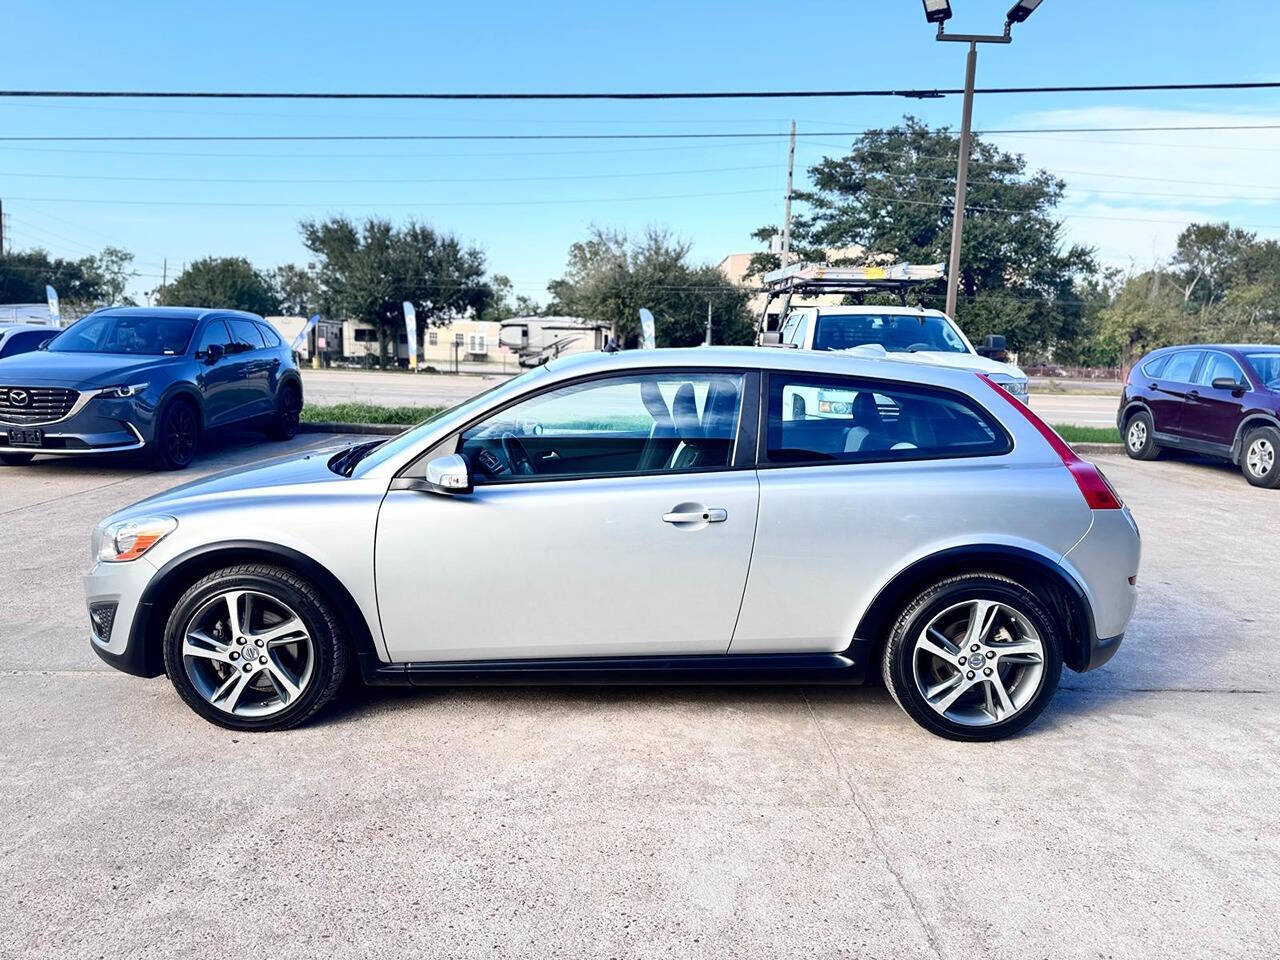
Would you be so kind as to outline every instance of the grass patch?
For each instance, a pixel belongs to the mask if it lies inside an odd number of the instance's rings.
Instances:
[[[1069,443],[1109,443],[1118,444],[1122,442],[1121,436],[1115,427],[1101,427],[1062,425],[1054,425],[1053,429],[1065,440]]]
[[[302,422],[332,422],[336,423],[414,425],[441,411],[444,407],[418,406],[398,406],[392,407],[352,402],[332,405],[306,405],[301,414]]]

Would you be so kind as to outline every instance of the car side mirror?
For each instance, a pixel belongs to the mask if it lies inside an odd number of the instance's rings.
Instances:
[[[993,334],[986,337],[984,344],[976,348],[978,355],[992,359],[1003,361],[1007,356],[1006,336]]]
[[[761,334],[760,342],[762,346],[779,346],[781,343],[781,334],[777,331],[766,331]]]
[[[53,338],[49,338],[44,340],[38,345],[37,350],[43,351],[47,350],[49,346],[52,342]]]
[[[450,495],[469,494],[474,490],[467,460],[459,454],[450,454],[431,460],[426,467],[426,484],[432,492]]]
[[[1213,379],[1211,384],[1214,389],[1221,390],[1228,390],[1234,393],[1243,393],[1247,388],[1245,384],[1238,382],[1233,377],[1219,377]]]
[[[219,344],[211,344],[204,352],[204,359],[206,363],[211,365],[219,361],[225,355],[225,350],[223,346]]]

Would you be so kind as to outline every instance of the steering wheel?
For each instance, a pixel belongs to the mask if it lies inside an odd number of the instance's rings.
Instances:
[[[535,471],[533,460],[517,435],[509,431],[502,434],[500,440],[504,456],[507,461],[510,472],[514,475],[526,476],[533,475]]]

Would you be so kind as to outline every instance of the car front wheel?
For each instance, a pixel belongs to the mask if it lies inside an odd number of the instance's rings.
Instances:
[[[1161,449],[1155,442],[1153,422],[1150,414],[1145,411],[1138,411],[1127,421],[1124,438],[1125,450],[1129,457],[1140,460],[1153,460],[1159,456]]]
[[[164,649],[166,672],[180,695],[196,713],[216,724],[233,729],[263,731],[288,728],[307,721],[333,699],[345,676],[349,658],[337,615],[313,585],[290,570],[270,565],[244,564],[217,570],[194,583],[174,605],[165,628]]]
[[[1273,427],[1264,427],[1250,432],[1245,439],[1241,468],[1248,482],[1256,486],[1275,489],[1280,486],[1280,431]]]
[[[299,433],[302,404],[301,390],[291,382],[281,387],[277,402],[277,408],[273,420],[268,424],[266,432],[271,439],[282,441],[293,439]]]
[[[1013,581],[992,572],[955,576],[929,586],[906,604],[887,639],[882,666],[885,683],[898,704],[922,727],[940,736],[963,741],[994,741],[1020,731],[1036,719],[1056,691],[1062,667],[1061,639],[1056,620],[1034,593]]]
[[[198,448],[201,428],[199,411],[190,400],[179,397],[172,400],[161,410],[156,427],[154,453],[156,464],[164,470],[183,470],[192,463]]]

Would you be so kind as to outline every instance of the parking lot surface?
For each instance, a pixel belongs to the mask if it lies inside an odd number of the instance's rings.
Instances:
[[[1117,658],[1092,675],[1064,674],[1063,688],[1040,722],[1010,742],[958,745],[917,729],[880,688],[356,690],[308,728],[261,736],[224,731],[193,716],[162,677],[147,682],[112,672],[90,652],[80,588],[92,525],[110,510],[206,471],[327,441],[312,434],[289,445],[219,445],[184,476],[154,474],[130,462],[44,462],[0,471],[0,640],[6,657],[0,683],[0,957],[928,957],[1274,957],[1274,918],[1280,914],[1280,647],[1274,636],[1280,493],[1250,488],[1234,468],[1190,461],[1098,461],[1133,508],[1145,539],[1139,610]],[[498,603],[476,619],[515,614]]]

